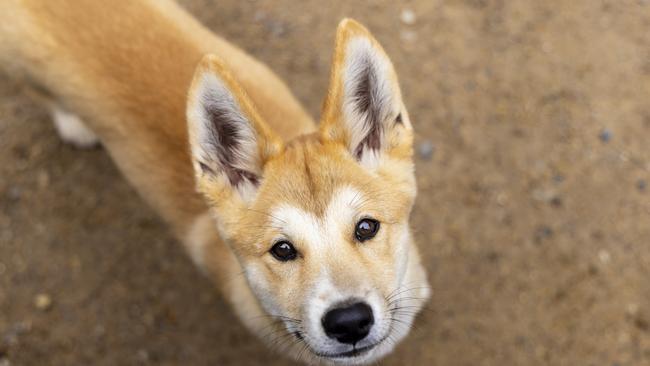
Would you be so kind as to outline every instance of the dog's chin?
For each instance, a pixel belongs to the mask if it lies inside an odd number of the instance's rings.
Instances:
[[[363,348],[350,351],[342,354],[326,356],[320,356],[331,364],[344,365],[362,365],[369,364],[376,361],[386,355],[392,349],[386,349],[384,342],[381,342],[372,346],[368,346]]]
[[[342,365],[363,365],[370,364],[377,361],[386,355],[393,349],[394,345],[389,344],[384,340],[374,345],[370,345],[359,349],[355,349],[341,353],[333,354],[320,353],[310,349],[316,365],[317,364]]]
[[[302,361],[309,358],[308,363],[313,364],[342,365],[364,365],[376,362],[392,351],[395,346],[408,332],[399,332],[391,331],[385,337],[373,344],[353,349],[339,353],[334,353],[323,351],[319,351],[308,344],[304,344],[310,357],[303,357]]]
[[[371,363],[382,356],[376,354],[378,349],[381,345],[369,346],[360,349],[356,349],[340,353],[332,353],[320,352],[307,345],[303,345],[303,351],[296,360],[300,362],[304,362],[315,365],[317,364],[334,365],[362,365]]]

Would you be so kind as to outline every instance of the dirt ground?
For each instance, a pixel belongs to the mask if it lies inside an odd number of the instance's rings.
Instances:
[[[385,47],[400,74],[404,96],[417,132],[419,197],[412,220],[435,294],[410,336],[382,365],[650,365],[650,1],[538,1],[431,0],[354,2],[350,1],[237,1],[183,0],[184,5],[210,27],[270,65],[287,82],[312,113],[317,116],[326,85],[335,27],[342,17],[351,15],[367,25]],[[273,354],[243,328],[210,283],[198,273],[158,218],[123,180],[103,150],[77,151],[58,140],[45,109],[28,97],[25,87],[0,75],[0,365],[285,365],[289,362]]]

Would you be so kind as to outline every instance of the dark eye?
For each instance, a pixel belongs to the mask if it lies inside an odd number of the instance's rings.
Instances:
[[[358,241],[363,242],[372,238],[375,236],[379,229],[380,225],[379,221],[370,218],[366,218],[359,221],[356,226],[355,232],[355,236]]]
[[[270,252],[277,260],[282,261],[287,261],[294,260],[297,256],[297,251],[291,243],[287,241],[279,241],[271,248]]]

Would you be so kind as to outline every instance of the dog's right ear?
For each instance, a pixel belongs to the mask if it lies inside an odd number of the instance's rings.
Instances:
[[[279,152],[282,147],[281,141],[260,118],[249,98],[219,58],[213,55],[207,55],[202,60],[196,70],[189,93],[187,109],[187,116],[192,159],[199,190],[214,202],[226,197],[214,197],[235,192],[244,202],[248,202],[254,197],[262,177],[263,168],[268,159]]]
[[[388,159],[408,162],[412,161],[412,126],[402,98],[395,70],[388,56],[381,46],[368,30],[356,21],[345,18],[338,26],[328,94],[324,104],[320,128],[321,135],[324,140],[337,142],[347,147],[348,151],[362,166],[374,170]]]

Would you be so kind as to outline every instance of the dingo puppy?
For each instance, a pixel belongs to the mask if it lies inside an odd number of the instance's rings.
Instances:
[[[270,345],[288,356],[310,363],[364,364],[378,360],[406,336],[414,318],[430,294],[427,280],[409,229],[409,217],[416,193],[412,155],[412,125],[402,100],[395,71],[383,49],[364,27],[352,20],[342,20],[337,31],[330,83],[318,129],[286,87],[268,68],[203,27],[175,3],[165,0],[117,0],[109,2],[90,0],[4,0],[0,6],[0,63],[27,78],[40,89],[62,138],[81,147],[101,142],[125,176],[170,225],[197,265],[216,282],[243,322]]]

